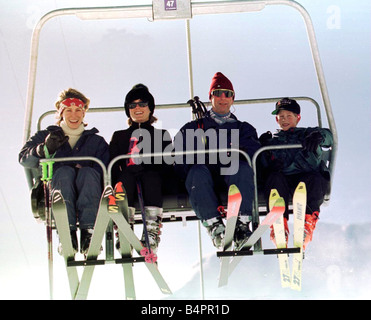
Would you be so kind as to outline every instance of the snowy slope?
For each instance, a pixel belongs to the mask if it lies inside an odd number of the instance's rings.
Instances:
[[[205,299],[371,299],[371,224],[342,226],[325,223],[318,223],[313,242],[308,247],[304,261],[302,291],[298,292],[281,288],[277,256],[264,256],[258,255],[245,257],[231,276],[227,287],[217,288],[217,280],[219,269],[219,263],[216,255],[210,255],[204,258],[205,294]],[[195,273],[191,280],[183,287],[175,292],[169,299],[200,299],[199,273]],[[269,239],[264,239],[264,246],[270,246]]]

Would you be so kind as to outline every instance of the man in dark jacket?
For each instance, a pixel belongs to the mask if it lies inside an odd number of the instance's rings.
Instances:
[[[109,161],[109,154],[108,145],[103,137],[99,136],[96,127],[85,131],[84,117],[90,102],[83,94],[74,89],[68,89],[61,93],[56,103],[57,113],[59,117],[58,123],[38,132],[26,142],[19,154],[19,163],[28,168],[38,168],[40,159],[50,156],[55,158],[70,157],[80,157],[85,156],[94,157],[100,160],[107,166]],[[55,162],[53,168],[52,187],[61,191],[66,203],[68,217],[73,248],[77,253],[78,247],[76,231],[78,221],[81,232],[80,250],[84,255],[88,251],[102,192],[102,171],[99,165],[93,161]],[[58,253],[63,253],[61,245]]]
[[[297,125],[301,118],[299,105],[294,99],[284,98],[276,103],[276,109],[271,113],[276,116],[276,120],[280,128],[274,136],[269,132],[263,134],[260,139],[263,146],[278,145],[303,144],[303,149],[284,149],[272,150],[263,154],[262,159],[263,166],[265,169],[264,190],[267,203],[271,189],[277,189],[280,196],[284,198],[286,205],[286,210],[284,216],[285,231],[287,240],[289,232],[287,223],[288,217],[288,208],[289,198],[293,193],[298,183],[302,181],[305,182],[307,191],[307,203],[305,223],[305,233],[304,248],[311,241],[314,229],[319,216],[320,206],[322,204],[329,185],[330,179],[329,172],[322,158],[322,147],[331,148],[333,141],[332,133],[327,129],[317,127],[311,128],[299,128]],[[272,227],[271,238],[275,242],[273,229]]]
[[[236,228],[234,241],[237,245],[247,238],[251,233],[248,225],[251,220],[254,189],[252,169],[248,163],[237,155],[224,152],[225,153],[191,156],[184,156],[181,161],[177,160],[176,169],[185,180],[186,187],[190,197],[191,205],[207,230],[215,247],[222,248],[225,229],[223,221],[217,209],[220,204],[215,189],[223,189],[227,191],[230,185],[235,184],[239,189],[242,195],[242,200],[239,217]],[[190,122],[184,125],[174,139],[175,151],[226,149],[238,149],[244,151],[251,157],[260,146],[255,128],[248,123],[239,121],[230,111],[235,97],[235,93],[231,81],[219,72],[214,75],[210,88],[209,95],[212,107],[206,114],[204,118]]]

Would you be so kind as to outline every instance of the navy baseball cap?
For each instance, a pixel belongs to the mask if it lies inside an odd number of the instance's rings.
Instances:
[[[288,98],[283,98],[276,103],[276,109],[271,113],[274,115],[276,115],[280,112],[278,111],[285,110],[290,111],[297,114],[300,114],[300,106],[296,101],[296,100]]]

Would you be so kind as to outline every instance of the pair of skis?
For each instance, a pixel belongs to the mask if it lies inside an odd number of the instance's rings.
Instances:
[[[74,257],[75,253],[72,248],[69,225],[64,200],[59,190],[53,191],[52,210],[62,246],[62,253],[65,259],[71,294],[72,299],[86,299],[89,289],[93,273],[96,265],[101,264],[105,264],[105,260],[101,261],[97,259],[101,251],[101,245],[108,226],[111,220],[115,223],[119,230],[121,259],[114,260],[113,262],[122,263],[124,272],[126,297],[128,299],[135,299],[135,293],[132,269],[132,263],[145,261],[144,257],[132,258],[131,252],[132,248],[140,255],[143,248],[142,244],[136,236],[127,220],[128,214],[128,209],[126,193],[121,185],[116,185],[115,190],[109,185],[104,188],[95,224],[94,231],[85,261],[75,261]],[[150,272],[163,294],[171,294],[171,291],[158,269],[156,263],[144,263]],[[78,276],[77,269],[79,265],[85,266],[80,281]]]
[[[237,254],[242,250],[249,250],[261,237],[268,228],[281,216],[282,216],[285,210],[285,205],[282,198],[278,198],[275,202],[273,207],[259,226],[248,239],[233,251],[228,252],[232,244],[237,221],[241,202],[242,202],[242,197],[239,190],[235,185],[231,185],[229,189],[228,198],[228,202],[226,222],[226,228],[225,232],[223,252],[219,252],[218,256],[221,257],[221,264],[219,278],[219,287],[226,285],[228,282],[228,278],[238,264],[241,260],[242,256]]]
[[[306,195],[306,187],[304,182],[300,182],[297,187],[294,193],[293,200],[294,230],[294,238],[293,240],[295,248],[300,248],[299,252],[293,254],[292,275],[290,271],[289,259],[288,254],[279,254],[278,259],[280,268],[281,284],[283,288],[290,288],[299,291],[301,290],[302,268],[304,254],[303,250],[304,230],[306,203],[307,196]],[[273,225],[277,248],[282,249],[287,247],[283,217],[280,217]],[[271,208],[276,200],[279,196],[277,190],[273,189],[271,192],[269,200],[269,207]]]
[[[223,251],[217,254],[221,259],[221,263],[219,279],[219,287],[226,285],[228,282],[228,278],[238,264],[242,259],[244,255],[252,254],[251,248],[273,224],[276,237],[277,251],[271,249],[272,253],[278,253],[281,278],[281,283],[283,287],[290,287],[295,290],[301,290],[301,275],[303,256],[304,221],[305,217],[306,199],[306,192],[305,185],[302,181],[298,186],[294,194],[293,200],[294,212],[294,246],[293,250],[287,249],[283,220],[283,216],[285,209],[285,203],[276,190],[272,190],[269,201],[269,207],[270,211],[248,239],[233,251],[228,251],[232,245],[234,232],[242,199],[241,195],[237,187],[233,185],[229,188],[227,213],[226,222],[226,227]],[[289,266],[288,255],[289,254],[284,252],[293,252],[293,272],[291,277]]]

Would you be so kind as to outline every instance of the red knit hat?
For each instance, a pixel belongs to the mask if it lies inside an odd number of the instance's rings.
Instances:
[[[209,94],[209,99],[211,99],[211,92],[216,89],[226,89],[234,91],[233,86],[230,80],[226,77],[220,72],[217,72],[214,76],[211,83]]]

